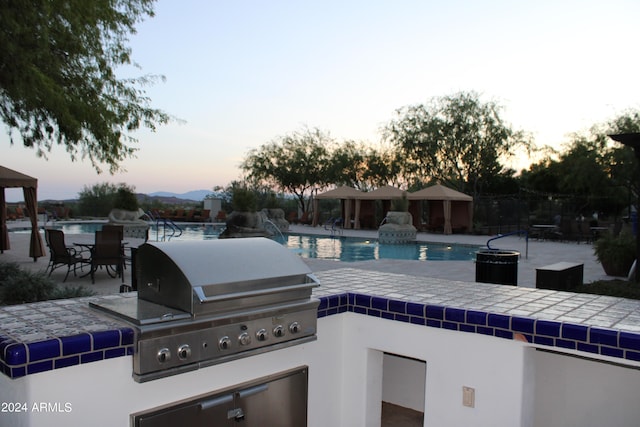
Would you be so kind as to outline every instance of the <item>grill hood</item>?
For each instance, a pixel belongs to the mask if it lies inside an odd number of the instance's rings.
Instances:
[[[267,306],[289,301],[310,299],[312,288],[319,285],[306,264],[296,255],[288,249],[274,241],[264,238],[243,238],[218,240],[157,242],[145,243],[138,248],[136,256],[136,276],[138,284],[138,298],[147,301],[185,311],[194,316],[216,314]]]

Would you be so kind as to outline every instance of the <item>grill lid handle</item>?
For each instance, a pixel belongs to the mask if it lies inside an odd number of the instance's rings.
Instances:
[[[297,285],[277,287],[260,290],[247,291],[210,296],[206,296],[202,286],[194,287],[194,292],[197,296],[200,302],[203,303],[216,302],[247,297],[267,295],[283,292],[301,290],[310,289],[318,286],[318,283],[305,283]]]

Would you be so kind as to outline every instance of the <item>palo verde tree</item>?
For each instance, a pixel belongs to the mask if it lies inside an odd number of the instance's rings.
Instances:
[[[170,119],[167,114],[151,107],[142,87],[157,80],[157,76],[146,76],[135,79],[120,79],[115,75],[118,67],[131,64],[131,51],[127,44],[129,35],[135,33],[135,25],[147,17],[153,17],[153,0],[29,0],[3,0],[0,14],[0,119],[8,126],[11,144],[17,132],[23,146],[35,149],[38,156],[45,156],[55,144],[64,146],[73,159],[88,158],[99,173],[101,164],[106,164],[111,172],[117,171],[121,162],[134,154],[136,149],[130,144],[137,142],[129,133],[143,126],[155,131],[156,125],[165,123]]]
[[[247,180],[256,187],[265,186],[275,190],[295,195],[299,207],[303,213],[308,211],[310,202],[315,194],[327,185],[327,173],[329,162],[329,147],[333,144],[333,140],[328,134],[316,129],[305,128],[276,139],[256,149],[250,151],[240,166],[246,174]]]
[[[500,158],[509,155],[516,144],[527,144],[522,133],[513,130],[500,116],[501,107],[493,102],[482,102],[478,94],[461,92],[453,95],[432,99],[430,103],[404,107],[396,111],[397,117],[388,124],[384,131],[385,138],[396,147],[405,169],[404,176],[410,187],[432,181],[439,181],[460,191],[473,193],[476,197],[480,192],[483,179],[500,173],[503,168],[500,163]]]

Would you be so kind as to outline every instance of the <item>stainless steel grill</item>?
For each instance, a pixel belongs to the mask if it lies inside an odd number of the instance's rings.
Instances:
[[[244,357],[311,341],[316,339],[317,309],[319,302],[311,297],[312,288],[319,284],[301,258],[272,240],[260,238],[203,241],[146,243],[139,247],[136,254],[136,276],[139,288],[138,297],[98,303],[91,306],[130,322],[137,332],[133,371],[134,380],[142,382]]]

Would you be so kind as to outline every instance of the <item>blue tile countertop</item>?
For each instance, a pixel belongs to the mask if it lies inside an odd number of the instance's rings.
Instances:
[[[128,297],[136,297],[135,293],[119,295],[48,301],[22,305],[0,307],[0,368],[5,375],[14,378],[45,371],[133,354],[134,330],[127,325],[89,308],[89,301]]]
[[[538,345],[574,350],[636,362],[640,361],[640,301],[612,297],[477,283],[458,282],[440,279],[344,268],[315,273],[321,284],[313,293],[321,301],[318,311],[318,318],[346,311],[425,326],[510,339],[519,338]],[[90,301],[136,297],[135,293],[53,301],[16,306],[0,307],[0,368],[5,375],[16,378],[39,372],[133,354],[134,330],[124,323],[88,307]]]
[[[346,311],[437,328],[488,335],[509,339],[519,338],[533,344],[580,351],[638,362],[640,358],[640,301],[604,296],[479,283],[458,282],[439,279],[376,272],[345,268],[316,273],[322,285],[314,294],[321,299],[318,316],[322,317]]]

